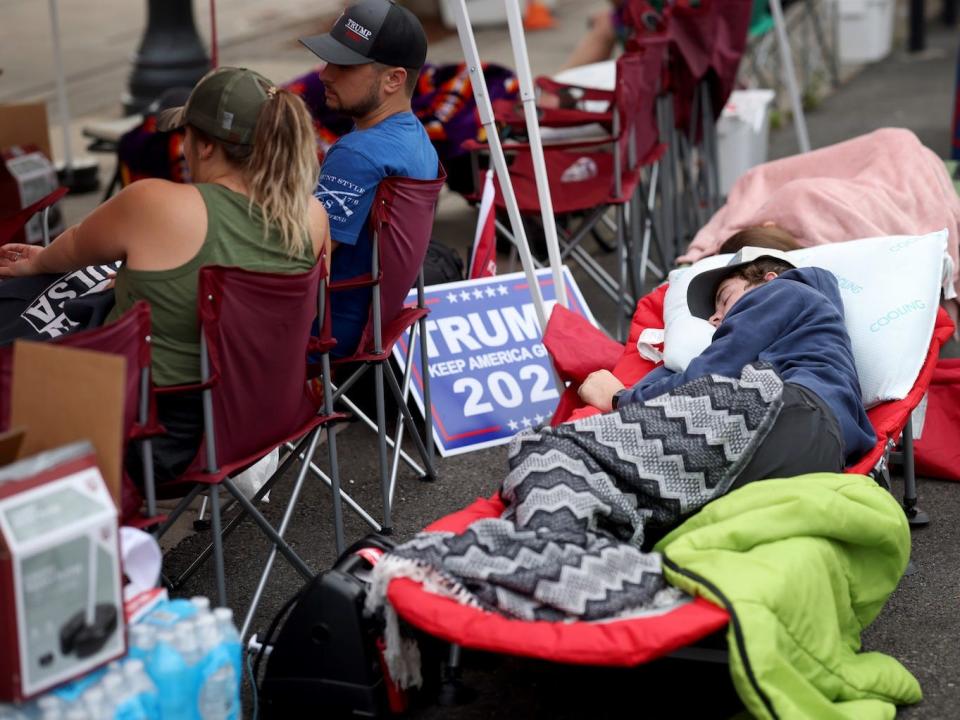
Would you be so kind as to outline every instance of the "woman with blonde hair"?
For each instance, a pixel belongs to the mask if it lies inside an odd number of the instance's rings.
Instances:
[[[0,277],[70,272],[86,266],[121,261],[115,282],[116,304],[107,321],[116,320],[138,300],[148,300],[152,308],[153,378],[158,386],[192,383],[199,380],[199,332],[196,307],[198,272],[203,265],[235,266],[256,271],[299,273],[311,269],[329,246],[329,227],[325,210],[312,194],[319,173],[312,119],[301,99],[251,70],[225,67],[212,71],[195,86],[185,106],[165,111],[158,120],[163,129],[185,127],[184,153],[193,182],[186,185],[152,178],[134,182],[45,247],[10,243],[0,250]],[[157,401],[161,420],[170,433],[154,442],[157,480],[175,477],[193,459],[203,430],[199,394],[163,396]]]

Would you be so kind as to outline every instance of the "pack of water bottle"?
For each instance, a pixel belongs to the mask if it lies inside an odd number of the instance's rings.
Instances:
[[[242,676],[242,652],[241,643],[230,608],[211,609],[208,598],[197,596],[190,600],[176,599],[162,602],[139,622],[129,627],[128,652],[126,657],[49,693],[24,706],[0,705],[0,720],[237,720],[241,717],[240,688]]]

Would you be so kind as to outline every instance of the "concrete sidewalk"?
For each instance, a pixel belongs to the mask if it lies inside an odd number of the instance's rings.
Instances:
[[[138,47],[146,22],[146,2],[126,0],[59,0],[61,44],[70,108],[77,117],[103,111],[118,102],[131,68],[131,60]],[[38,0],[0,0],[0,46],[3,50],[0,66],[4,71],[0,79],[0,102],[54,98],[55,76],[49,4]],[[271,37],[274,33],[298,24],[309,24],[338,11],[338,0],[272,0],[268,4],[258,0],[222,0],[218,3],[217,26],[220,47],[225,49],[247,40]],[[210,35],[209,2],[194,2],[197,31],[205,45],[209,47]]]

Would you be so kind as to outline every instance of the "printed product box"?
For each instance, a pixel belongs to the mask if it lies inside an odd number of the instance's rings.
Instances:
[[[0,215],[8,215],[24,208],[45,197],[60,186],[54,165],[43,152],[33,145],[16,145],[0,151]],[[13,242],[38,243],[44,240],[43,223],[43,213],[36,213],[13,238]],[[59,202],[50,209],[48,219],[49,239],[53,239],[65,228]]]
[[[0,701],[21,701],[87,672],[126,653],[116,508],[98,466],[93,446],[85,441],[36,454],[0,468]]]

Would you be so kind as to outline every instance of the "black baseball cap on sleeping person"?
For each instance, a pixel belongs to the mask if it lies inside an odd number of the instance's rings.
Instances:
[[[413,13],[389,0],[363,0],[346,8],[334,24],[329,33],[299,39],[301,43],[323,60],[336,65],[357,65],[377,62],[394,67],[401,67],[419,70],[425,64],[427,49],[427,39],[421,24]]]
[[[691,315],[707,320],[715,313],[716,294],[720,284],[737,270],[762,258],[771,258],[782,262],[791,267],[796,267],[795,263],[785,252],[776,249],[745,246],[738,251],[729,261],[726,265],[699,273],[691,279],[687,291],[687,302]]]

